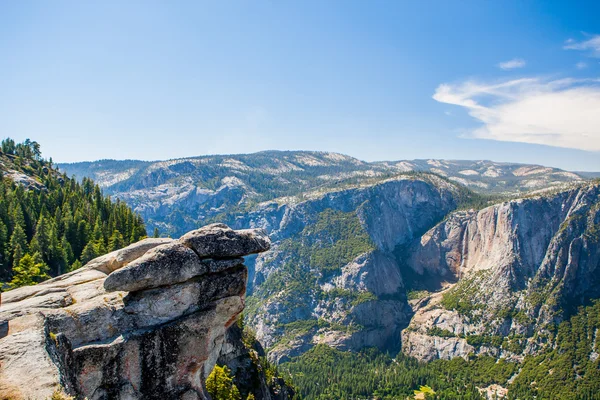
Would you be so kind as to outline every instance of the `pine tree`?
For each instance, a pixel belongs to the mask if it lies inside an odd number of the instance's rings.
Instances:
[[[68,260],[67,255],[64,251],[60,241],[57,236],[57,232],[55,228],[50,230],[49,238],[50,236],[49,255],[49,263],[53,274],[58,275],[64,273],[67,269],[69,264]]]
[[[109,240],[108,249],[107,249],[109,252],[114,251],[120,249],[125,246],[124,245],[124,241],[123,236],[119,231],[115,230],[111,236]]]
[[[60,246],[63,253],[63,256],[66,261],[68,265],[71,265],[74,261],[75,260],[73,251],[71,245],[68,241],[66,237],[66,236],[63,235],[62,237]]]
[[[29,285],[33,285],[50,278],[48,274],[49,267],[44,263],[40,254],[36,252],[33,257],[27,253],[20,260],[18,265],[13,268],[13,278],[9,284],[11,288],[15,288]]]
[[[3,153],[8,154],[14,155],[15,151],[15,142],[14,140],[10,138],[5,138],[1,143],[1,148]]]
[[[80,259],[80,260],[83,266],[84,265],[88,262],[97,257],[98,255],[95,244],[93,241],[89,241],[83,250]]]
[[[153,237],[155,238],[159,238],[160,234],[159,236],[159,231],[157,227],[155,227],[153,233]]]
[[[13,201],[10,203],[9,210],[9,218],[12,223],[9,227],[10,231],[14,230],[17,225],[21,226],[24,230],[26,226],[23,211],[21,204],[17,198],[18,194],[14,193],[12,197]]]
[[[70,272],[78,269],[82,267],[83,266],[80,260],[75,260],[71,265],[68,270],[68,272]]]
[[[76,246],[77,244],[76,250],[74,247],[74,252],[76,255],[80,255],[88,242],[89,232],[89,226],[87,222],[83,218],[83,216],[79,217],[76,216],[75,219],[79,219],[77,227],[77,231],[75,235],[76,239]]]
[[[48,225],[47,219],[42,211],[36,225],[35,234],[32,240],[33,244],[32,253],[38,251],[46,261],[50,259],[50,229],[52,229]]]
[[[18,265],[22,257],[28,250],[26,234],[20,224],[16,224],[12,235],[9,243],[10,251],[12,256],[12,260],[13,268]]]
[[[8,228],[0,218],[0,276],[4,275],[7,273],[9,266],[9,258],[6,251],[8,244]]]
[[[108,253],[108,249],[103,240],[99,240],[99,241],[94,242],[95,251],[98,257],[99,256]]]
[[[221,367],[216,365],[207,379],[206,384],[207,390],[213,400],[241,400],[241,396],[238,389],[233,382],[233,378],[231,377],[229,368],[227,366]]]
[[[102,224],[100,220],[100,217],[98,217],[95,222],[94,229],[93,228],[92,236],[93,240],[98,241],[102,240],[104,237],[102,228]]]

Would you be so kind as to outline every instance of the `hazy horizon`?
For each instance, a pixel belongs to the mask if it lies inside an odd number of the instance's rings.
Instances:
[[[242,156],[272,152],[302,152],[325,153],[335,153],[350,157],[368,163],[378,163],[388,162],[417,161],[440,160],[455,162],[477,162],[482,161],[491,162],[499,164],[512,164],[535,165],[546,167],[550,167],[562,169],[571,172],[583,172],[600,173],[600,170],[574,170],[561,168],[553,165],[541,164],[522,162],[515,162],[490,159],[463,159],[441,158],[422,158],[373,160],[366,160],[347,154],[333,151],[313,150],[283,150],[270,149],[247,153],[238,153],[206,154],[195,155],[163,159],[136,159],[130,158],[124,159],[106,158],[94,160],[84,160],[80,161],[64,162],[53,160],[56,165],[67,165],[85,163],[93,163],[105,161],[124,162],[139,162],[150,163],[171,161],[196,158],[220,156]]]

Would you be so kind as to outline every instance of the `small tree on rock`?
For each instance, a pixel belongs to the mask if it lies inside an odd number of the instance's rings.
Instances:
[[[221,366],[215,366],[213,370],[207,379],[206,386],[208,392],[213,400],[241,400],[240,392],[233,382],[233,378],[231,376],[231,372],[227,366],[219,367]]]

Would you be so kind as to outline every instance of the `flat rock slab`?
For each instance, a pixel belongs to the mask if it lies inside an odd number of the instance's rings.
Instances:
[[[149,251],[143,256],[109,275],[104,282],[105,291],[127,291],[131,292],[149,289],[181,283],[198,276],[222,271],[243,264],[243,258],[234,258],[219,260],[210,259],[204,260],[200,259],[194,251],[179,242],[173,242],[155,248]]]
[[[180,238],[181,243],[194,250],[199,257],[216,258],[221,258],[238,257],[263,252],[269,250],[270,246],[270,241],[265,231],[260,229],[233,230],[226,225],[222,224],[211,224],[199,229],[187,233]]]
[[[123,248],[92,260],[86,265],[86,268],[94,269],[109,274],[122,267],[132,261],[140,257],[152,248],[174,241],[170,238],[147,238]]]
[[[234,231],[224,224],[212,224],[186,234],[180,240],[174,241],[152,248],[141,257],[131,262],[126,266],[111,273],[104,282],[104,290],[109,291],[126,291],[133,292],[181,283],[193,278],[207,274],[219,273],[242,264],[243,260],[242,256],[265,251],[270,248],[270,241],[264,230],[252,229]]]

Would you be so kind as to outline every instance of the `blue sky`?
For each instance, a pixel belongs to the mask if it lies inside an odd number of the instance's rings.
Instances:
[[[600,170],[600,2],[514,1],[228,1],[39,1],[0,2],[0,136],[39,140],[45,155],[62,162],[107,158],[162,159],[217,153],[244,153],[270,149],[299,149],[337,151],[366,160],[429,158],[478,159],[539,163],[574,170]]]

